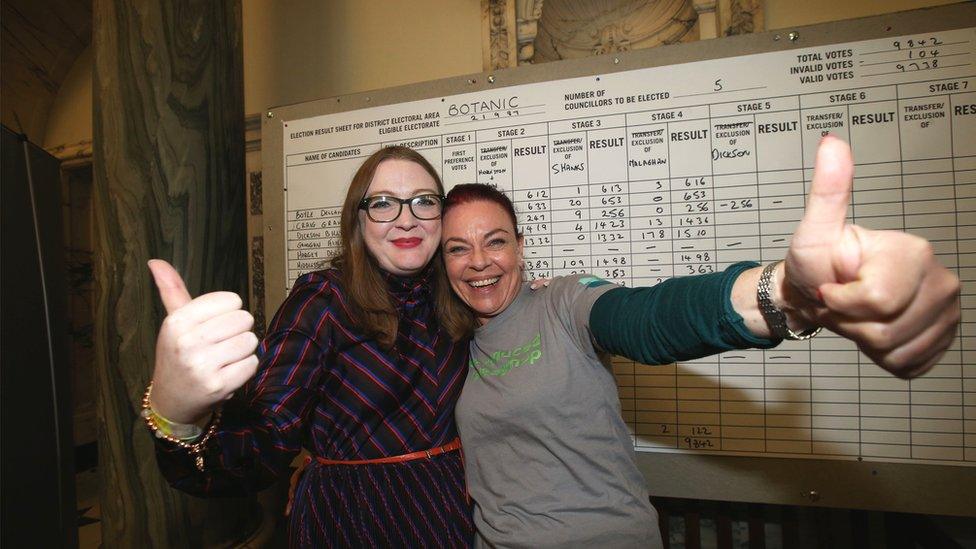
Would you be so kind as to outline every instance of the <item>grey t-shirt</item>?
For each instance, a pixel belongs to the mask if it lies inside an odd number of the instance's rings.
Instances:
[[[656,512],[649,503],[647,486],[636,465],[632,439],[622,418],[616,386],[607,357],[598,355],[591,341],[589,323],[590,310],[599,296],[616,286],[586,275],[554,279],[547,288],[532,292],[525,284],[517,298],[505,311],[477,330],[471,345],[470,369],[455,412],[463,445],[467,486],[475,503],[474,518],[478,533],[475,546],[520,547],[661,547]]]

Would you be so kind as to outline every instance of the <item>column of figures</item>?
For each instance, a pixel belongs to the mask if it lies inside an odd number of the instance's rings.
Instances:
[[[739,261],[754,261],[758,259],[760,244],[757,232],[758,222],[757,126],[754,113],[771,111],[774,107],[773,100],[764,99],[742,103],[729,103],[713,105],[711,109],[711,151],[714,193],[715,257],[717,269],[722,270]],[[762,366],[762,350],[737,350],[724,353],[718,357],[721,388],[720,398],[722,449],[733,451],[763,451],[765,437]]]
[[[675,277],[712,273],[718,271],[715,256],[714,188],[712,174],[712,134],[708,106],[682,109],[683,120],[669,122],[668,129],[673,246],[672,259]],[[721,392],[718,357],[712,356],[678,364],[677,374],[678,442],[680,448],[700,450],[721,450],[720,404]]]
[[[547,124],[536,124],[518,128],[518,136],[512,139],[513,169],[515,176],[513,183],[513,196],[520,226],[524,239],[524,256],[527,276],[531,279],[540,278],[548,278],[553,276],[552,229],[552,205],[549,178],[551,162]]]
[[[635,286],[654,286],[673,276],[671,194],[668,126],[665,120],[677,118],[681,110],[638,113],[627,115],[627,160],[629,188],[629,211],[631,251],[631,277]],[[626,392],[621,390],[622,402],[625,395],[633,398],[635,411],[632,425],[638,447],[661,448],[678,448],[676,364],[654,365],[634,364],[634,387]]]
[[[901,145],[904,193],[905,227],[907,231],[928,238],[940,262],[952,269],[957,269],[959,264],[957,203],[953,155],[955,147],[953,125],[958,122],[965,124],[966,117],[954,115],[949,94],[932,94],[928,83],[898,86],[898,101],[895,110],[901,132]],[[965,459],[962,360],[960,340],[943,357],[938,365],[925,375],[911,381],[910,402],[911,458],[960,461]],[[959,149],[971,149],[976,133],[971,132],[967,138],[960,134]]]
[[[379,148],[379,143],[360,147],[351,147],[288,155],[286,159],[285,203],[287,213],[286,244],[287,261],[286,291],[290,290],[295,280],[304,273],[327,268],[330,259],[340,252],[340,231],[339,224],[343,198],[352,176],[365,159]],[[334,193],[332,198],[324,203],[321,198],[312,194],[324,186],[335,186],[342,190]]]
[[[549,123],[549,141],[550,159],[549,174],[552,214],[552,267],[553,277],[592,272],[593,268],[591,260],[591,236],[588,230],[590,201],[588,183],[589,165],[587,155],[586,131],[579,129],[574,121],[559,121]]]
[[[798,97],[771,98],[769,108],[755,114],[757,155],[756,164],[759,199],[758,232],[760,248],[756,259],[763,265],[784,258],[790,237],[804,211],[803,157],[802,121]],[[780,453],[810,451],[805,429],[810,428],[810,411],[809,344],[801,342],[784,342],[777,349],[759,352],[760,366],[754,373],[763,375],[764,437],[766,451]]]
[[[513,180],[512,165],[512,150],[511,135],[503,130],[490,129],[476,131],[477,153],[477,183],[487,184],[495,187],[512,197]]]
[[[956,224],[958,240],[957,256],[958,272],[961,282],[962,316],[958,346],[961,365],[961,378],[963,386],[963,411],[964,457],[966,461],[976,461],[976,92],[953,94],[949,99],[952,115],[951,124],[955,189]],[[973,90],[976,86],[976,79],[968,79],[966,89]]]
[[[866,450],[899,451],[908,426],[903,417],[906,383],[891,376],[858,352],[858,367],[853,367],[854,361],[845,358],[857,348],[850,342],[831,334],[822,341],[813,341],[811,381],[814,411],[813,452],[822,455],[863,455]],[[850,210],[853,223],[872,229],[904,230],[904,216],[898,122],[895,117],[894,87],[879,87],[858,91],[854,90],[804,97],[804,104],[817,112],[835,116],[844,125],[829,130],[851,143],[855,161],[855,178]],[[859,422],[853,419],[855,408],[859,411]],[[821,136],[811,131],[810,142]],[[831,349],[819,349],[829,342]],[[889,406],[894,406],[894,413],[888,414]],[[822,356],[833,360],[817,360]]]
[[[598,128],[587,131],[588,162],[592,166],[601,166],[601,170],[589,170],[590,221],[588,228],[591,233],[591,252],[593,264],[592,274],[625,286],[631,286],[631,248],[629,194],[629,185],[627,179],[627,153],[626,138],[627,130],[624,115],[595,118]]]
[[[447,192],[457,184],[472,183],[477,182],[477,146],[475,132],[463,132],[459,133],[447,134],[442,136],[441,167],[442,181]]]

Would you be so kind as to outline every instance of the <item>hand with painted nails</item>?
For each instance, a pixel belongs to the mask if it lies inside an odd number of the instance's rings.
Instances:
[[[530,289],[534,291],[543,288],[548,287],[553,278],[539,278],[531,281],[530,284]]]
[[[846,217],[853,185],[853,162],[849,145],[837,138],[828,135],[821,143],[817,153],[814,176],[804,216],[794,233],[785,261],[778,269],[780,307],[802,325],[820,325],[854,341],[863,352],[881,367],[902,378],[915,377],[931,369],[952,344],[960,318],[959,279],[939,262],[928,240],[899,231],[869,230],[847,222]]]
[[[232,292],[213,292],[192,299],[179,273],[168,263],[161,260],[150,260],[149,265],[167,314],[158,334],[153,375],[152,406],[157,413],[172,421],[182,423],[196,423],[208,417],[216,405],[228,398],[255,374],[258,362],[255,352],[259,340],[252,331],[253,317],[248,311],[242,309],[242,299]]]

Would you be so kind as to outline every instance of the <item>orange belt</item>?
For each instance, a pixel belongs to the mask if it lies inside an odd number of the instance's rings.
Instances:
[[[453,441],[441,446],[427,450],[419,451],[401,455],[381,458],[358,460],[336,460],[319,457],[314,458],[320,463],[326,465],[356,465],[379,464],[387,464],[398,463],[426,458],[430,459],[435,456],[460,449],[461,445],[459,438],[455,438]],[[307,459],[310,461],[312,459],[310,455]]]
[[[313,459],[324,465],[359,465],[382,464],[393,464],[422,459],[431,459],[436,456],[461,449],[461,443],[459,437],[444,445],[427,450],[418,451],[406,454],[381,458],[357,460],[337,460],[308,455],[291,475],[288,501],[285,512],[287,516],[290,512],[295,490],[298,482],[305,468],[310,464]]]

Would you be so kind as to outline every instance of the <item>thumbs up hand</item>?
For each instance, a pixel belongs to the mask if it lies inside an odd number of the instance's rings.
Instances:
[[[899,377],[908,378],[922,374],[934,366],[952,343],[960,317],[959,279],[938,262],[927,240],[899,231],[874,231],[846,223],[845,218],[853,184],[853,162],[848,144],[828,135],[818,149],[814,176],[804,215],[794,234],[781,273],[780,297],[789,317],[802,319],[800,324],[823,326],[856,342],[859,348],[876,363]]]
[[[156,412],[169,420],[180,423],[195,423],[207,418],[216,405],[229,397],[255,373],[258,361],[254,353],[259,340],[251,330],[254,320],[249,312],[241,309],[242,301],[238,295],[230,292],[214,292],[192,299],[181,277],[169,263],[161,260],[150,260],[149,266],[167,312],[157,339],[155,368],[153,374],[152,405]]]

